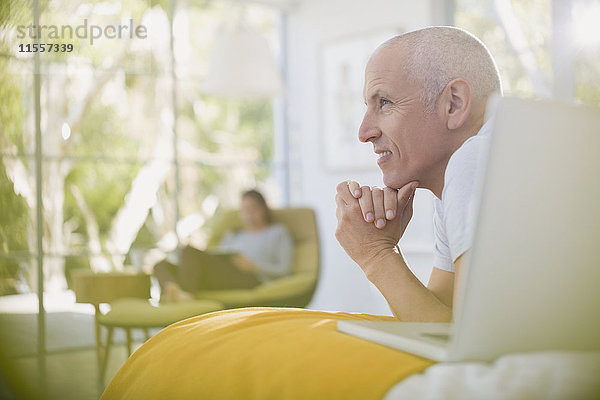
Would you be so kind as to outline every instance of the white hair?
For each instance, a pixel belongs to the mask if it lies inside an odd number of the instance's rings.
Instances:
[[[463,78],[470,82],[473,91],[472,95],[475,100],[484,101],[493,93],[502,91],[500,76],[496,65],[487,47],[476,37],[463,29],[445,26],[435,26],[408,32],[393,38],[384,43],[382,47],[400,45],[404,49],[402,62],[404,71],[409,79],[419,83],[423,89],[421,99],[427,111],[432,111],[436,100],[450,81],[457,78]]]

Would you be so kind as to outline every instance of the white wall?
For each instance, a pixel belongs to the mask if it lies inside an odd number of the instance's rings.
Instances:
[[[310,308],[381,314],[390,314],[387,304],[374,286],[367,281],[359,267],[346,255],[334,236],[337,222],[335,216],[335,187],[342,180],[352,179],[368,185],[382,185],[380,172],[372,155],[372,164],[359,168],[331,168],[327,166],[327,151],[333,151],[322,146],[330,144],[324,126],[327,116],[323,114],[323,51],[332,43],[339,43],[349,39],[373,36],[380,32],[413,30],[430,24],[432,12],[429,1],[389,0],[363,0],[350,2],[338,0],[308,0],[289,10],[288,19],[288,107],[290,146],[291,203],[295,205],[306,205],[316,209],[321,238],[321,275],[320,282]],[[417,191],[414,216],[402,242],[405,255],[413,270],[422,281],[426,282],[431,270],[432,257],[431,250],[433,240],[432,227],[432,196],[429,192]],[[351,92],[355,92],[357,102],[362,103],[362,77],[361,82],[352,84]],[[372,145],[362,144],[367,152],[372,153]],[[355,139],[357,132],[351,132]]]

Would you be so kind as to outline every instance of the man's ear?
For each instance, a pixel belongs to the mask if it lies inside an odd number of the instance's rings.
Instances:
[[[445,115],[447,122],[447,128],[450,130],[454,130],[460,128],[466,121],[471,111],[472,95],[472,85],[466,80],[461,78],[457,78],[448,83],[442,95]]]

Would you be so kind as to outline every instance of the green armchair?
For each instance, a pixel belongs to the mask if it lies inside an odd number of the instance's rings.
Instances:
[[[295,307],[305,307],[310,301],[314,293],[318,281],[320,260],[318,232],[314,210],[306,208],[285,208],[272,210],[273,222],[282,224],[287,227],[294,242],[293,271],[291,275],[268,282],[251,289],[215,290],[195,292],[195,296],[199,299],[213,300],[221,303],[227,308],[234,308],[258,306]],[[226,232],[243,228],[239,211],[229,211],[219,220],[208,241],[208,248],[217,247]]]

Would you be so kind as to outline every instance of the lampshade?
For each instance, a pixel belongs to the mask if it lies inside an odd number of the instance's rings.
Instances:
[[[202,91],[207,94],[232,97],[267,96],[273,96],[281,93],[283,85],[280,74],[264,37],[250,30],[237,30],[229,32],[223,32],[218,35],[214,45],[207,77],[202,87]]]

